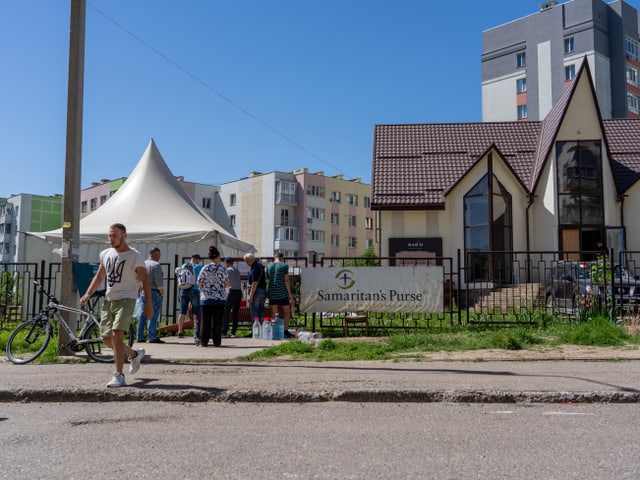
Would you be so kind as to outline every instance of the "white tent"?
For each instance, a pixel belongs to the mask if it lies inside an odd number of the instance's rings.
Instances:
[[[192,201],[182,188],[167,166],[152,138],[143,155],[130,175],[118,191],[105,203],[80,221],[79,261],[97,261],[99,252],[108,246],[107,233],[110,224],[123,223],[127,229],[127,242],[145,255],[154,245],[160,248],[166,262],[175,254],[185,258],[196,252],[206,257],[209,245],[216,245],[223,256],[241,257],[244,253],[255,252],[255,248],[233,236],[214,221]],[[60,247],[62,235],[62,228],[53,231],[29,234],[45,240],[50,244]],[[36,245],[32,245],[33,250],[43,252]],[[28,251],[27,257],[33,258]]]

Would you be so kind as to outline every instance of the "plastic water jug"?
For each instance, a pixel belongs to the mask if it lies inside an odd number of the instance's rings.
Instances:
[[[272,323],[273,335],[273,340],[284,340],[284,321],[277,312],[274,319]]]
[[[272,340],[273,336],[273,329],[270,321],[265,319],[263,325],[263,340]]]
[[[262,326],[259,321],[259,317],[255,317],[253,321],[252,330],[252,338],[255,339],[261,339],[262,335]]]

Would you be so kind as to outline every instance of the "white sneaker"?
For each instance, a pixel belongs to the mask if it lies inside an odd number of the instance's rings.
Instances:
[[[116,388],[126,386],[126,383],[124,374],[115,372],[112,379],[105,385],[108,387]]]
[[[145,354],[145,350],[140,348],[135,350],[137,353],[136,357],[132,358],[131,357],[129,358],[130,362],[129,373],[133,374],[137,372],[140,368],[141,362]]]

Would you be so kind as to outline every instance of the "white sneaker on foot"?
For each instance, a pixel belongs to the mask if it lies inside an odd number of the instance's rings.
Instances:
[[[139,369],[141,364],[142,358],[143,358],[145,354],[145,350],[140,348],[134,350],[138,353],[135,357],[131,358],[132,357],[129,358],[130,362],[129,373],[133,374],[137,372]]]
[[[115,372],[113,375],[112,379],[105,386],[110,387],[114,388],[126,386],[126,383],[124,374]]]

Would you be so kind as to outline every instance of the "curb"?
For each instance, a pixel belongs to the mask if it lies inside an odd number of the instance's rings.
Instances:
[[[498,404],[546,403],[552,404],[569,403],[583,404],[588,403],[610,403],[621,404],[640,403],[640,392],[526,392],[479,390],[442,391],[414,390],[358,390],[306,392],[286,391],[255,391],[247,390],[225,391],[217,389],[191,389],[176,391],[124,388],[120,389],[108,389],[102,390],[78,390],[55,389],[33,390],[28,389],[10,390],[0,390],[0,403],[17,402],[36,402],[40,403],[57,402],[108,402],[141,401],[184,402],[202,403],[207,402],[251,403],[315,403],[319,402],[396,403],[475,403]]]

